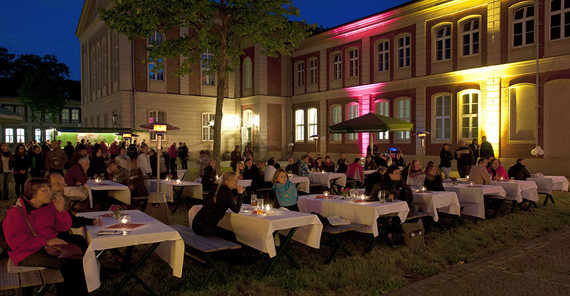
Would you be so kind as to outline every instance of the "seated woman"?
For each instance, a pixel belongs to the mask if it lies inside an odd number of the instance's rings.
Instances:
[[[346,173],[346,172],[348,168],[346,164],[346,159],[342,159],[341,157],[338,162],[338,167],[337,172],[340,173]]]
[[[420,162],[419,160],[413,160],[409,165],[407,174],[406,184],[410,186],[414,186],[423,185],[425,179],[425,175]]]
[[[273,183],[274,183],[272,188],[276,195],[279,205],[293,211],[300,211],[297,204],[298,198],[298,193],[295,186],[292,182],[288,180],[288,176],[286,171],[282,169],[278,169],[275,174],[273,178]]]
[[[492,180],[503,180],[509,180],[509,177],[506,171],[498,159],[493,159],[490,161],[490,165],[487,169],[487,170],[490,175]]]
[[[218,222],[223,218],[227,210],[230,209],[235,213],[239,213],[241,207],[244,188],[237,185],[238,181],[236,173],[232,171],[227,171],[222,174],[222,179],[218,186],[213,188],[204,201],[204,206],[198,212],[194,218],[192,224],[192,228],[195,233],[199,235],[212,235],[235,241],[235,237],[232,232],[228,231],[217,226]],[[237,190],[237,196],[234,196],[233,189]]]
[[[324,167],[325,172],[335,172],[335,165],[332,161],[331,157],[327,155],[325,158]]]
[[[72,221],[69,214],[64,208],[64,201],[61,197],[52,202],[52,192],[49,185],[49,181],[44,179],[31,179],[24,184],[24,196],[19,198],[15,206],[9,208],[3,223],[3,229],[6,241],[10,248],[8,254],[14,264],[22,266],[37,266],[60,270],[64,278],[64,282],[56,285],[57,295],[88,295],[83,268],[82,259],[59,258],[48,254],[43,247],[50,245],[69,244],[64,240],[57,238],[58,232],[68,231],[71,227]],[[35,234],[34,236],[26,220],[28,219]]]
[[[243,179],[243,175],[245,170],[245,165],[244,161],[239,161],[236,166],[236,175],[238,179]]]
[[[370,154],[368,154],[365,159],[364,171],[365,170],[376,170],[377,168],[377,166],[375,162]]]
[[[361,165],[360,164],[360,160],[359,158],[355,158],[353,162],[348,167],[347,173],[346,174],[349,180],[357,180],[358,182],[362,182],[363,180],[363,169]]]
[[[323,160],[321,156],[318,156],[314,163],[313,164],[313,169],[318,172],[325,171],[325,168]]]
[[[434,191],[445,191],[444,187],[443,186],[443,179],[441,175],[441,173],[435,165],[436,164],[431,164],[426,167],[425,172],[425,177],[424,184],[423,184],[426,188],[427,190]]]
[[[407,202],[410,209],[409,215],[412,214],[417,213],[419,209],[417,205],[413,204],[413,193],[410,187],[401,180],[401,172],[399,167],[392,165],[387,169],[386,173],[381,181],[375,185],[370,194],[370,198],[374,200],[378,200],[378,194],[381,189],[387,191],[387,198],[391,197],[395,200],[401,200]]]

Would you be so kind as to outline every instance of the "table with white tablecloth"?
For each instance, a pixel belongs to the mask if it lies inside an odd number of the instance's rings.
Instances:
[[[131,205],[131,192],[128,186],[112,181],[108,180],[104,180],[99,183],[92,181],[88,181],[87,184],[90,189],[88,195],[89,196],[90,208],[93,208],[93,197],[92,190],[99,191],[108,191],[108,196],[122,202],[127,205]]]
[[[374,237],[379,235],[377,220],[379,216],[398,216],[402,222],[406,220],[409,210],[408,203],[401,201],[387,202],[383,203],[379,202],[354,202],[350,200],[341,199],[342,196],[334,196],[334,198],[315,198],[319,195],[307,195],[303,196],[299,196],[298,204],[300,211],[309,213],[314,212],[318,213],[324,216],[339,216],[352,222],[369,226],[358,231],[366,233],[372,233]]]
[[[218,224],[218,226],[233,232],[238,241],[262,252],[268,253],[271,258],[275,257],[277,254],[273,235],[275,231],[298,228],[292,238],[294,240],[314,248],[320,248],[320,241],[322,230],[322,224],[316,215],[282,209],[274,209],[268,214],[259,215],[241,212],[238,214],[228,211]],[[192,225],[192,221],[197,212],[203,207],[200,205],[196,205],[191,208],[188,213],[189,225]]]
[[[104,226],[85,226],[85,234],[89,245],[83,258],[83,265],[88,291],[91,292],[100,287],[100,264],[96,257],[96,251],[148,244],[159,244],[155,252],[161,258],[172,268],[172,274],[177,277],[181,278],[184,260],[184,242],[177,231],[155,219],[137,210],[129,210],[124,212],[131,217],[131,223],[144,224],[143,226],[129,230],[127,235],[110,235],[98,236],[97,233],[118,222],[111,217],[102,217]],[[78,215],[89,218],[96,218],[109,212],[85,212]],[[165,274],[155,275],[158,276],[165,276]]]
[[[569,182],[567,178],[563,176],[545,176],[541,177],[533,177],[525,179],[528,181],[533,181],[537,184],[539,193],[547,194],[551,195],[554,190],[566,191],[567,193],[569,186]]]
[[[413,192],[413,203],[418,205],[420,209],[430,215],[433,219],[436,223],[439,219],[438,211],[449,214],[453,215],[460,216],[461,212],[459,201],[456,193],[449,191],[430,191],[426,192]]]
[[[454,185],[446,183],[443,184],[445,191],[456,192],[459,202],[470,203],[472,205],[465,206],[462,212],[463,215],[467,215],[483,219],[485,219],[485,212],[484,195],[496,195],[506,197],[506,192],[502,187],[494,185],[474,185],[458,184]]]
[[[298,191],[301,191],[306,193],[310,193],[310,180],[308,177],[294,176],[292,177],[290,177],[289,180],[290,181],[294,184],[296,184],[296,187]]]
[[[332,184],[336,184],[342,187],[346,186],[347,177],[345,174],[341,173],[320,172],[316,172],[314,173],[310,173],[309,176],[310,181],[313,183],[319,184],[328,188],[331,188]]]
[[[491,181],[491,185],[495,185],[500,186],[505,190],[507,199],[510,200],[515,200],[519,203],[524,200],[522,199],[536,202],[538,201],[537,184],[533,181],[511,180],[505,181]]]
[[[203,191],[201,183],[192,182],[188,181],[181,181],[179,182],[175,180],[160,180],[160,190],[158,191],[165,193],[167,202],[174,202],[174,187],[182,187],[181,195],[190,197],[198,199],[202,199],[202,193]],[[150,192],[156,192],[156,179],[145,179],[145,185],[149,193]]]

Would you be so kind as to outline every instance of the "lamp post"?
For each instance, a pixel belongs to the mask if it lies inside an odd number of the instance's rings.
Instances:
[[[428,133],[429,135],[430,133],[431,132],[424,131],[420,131],[416,133],[416,135],[420,140],[421,138],[422,154],[422,163],[425,167],[426,164],[425,159],[425,139]]]
[[[115,134],[115,135],[122,136],[124,141],[125,141],[126,145],[126,146],[130,145],[130,141],[133,137],[137,137],[140,135],[135,134],[132,132],[120,132]]]
[[[158,122],[154,123],[150,123],[139,126],[143,128],[149,129],[150,132],[154,132],[157,137],[157,154],[158,152],[157,159],[157,193],[159,193],[160,177],[160,160],[162,152],[162,138],[164,134],[166,134],[167,130],[174,130],[179,128],[166,123],[161,123]]]
[[[318,152],[318,140],[320,139],[320,135],[316,135],[318,134],[314,135],[310,136],[310,137],[314,142],[315,140],[315,150],[316,154],[315,156],[316,158],[319,153]]]

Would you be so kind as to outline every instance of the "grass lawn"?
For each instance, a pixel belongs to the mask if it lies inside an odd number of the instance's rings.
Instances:
[[[416,281],[436,274],[461,264],[466,264],[513,246],[522,241],[539,237],[544,234],[570,225],[570,192],[556,192],[553,196],[557,203],[541,206],[545,196],[540,197],[539,208],[524,212],[519,210],[512,214],[507,214],[488,221],[480,221],[476,224],[467,218],[466,225],[443,231],[434,228],[426,236],[426,247],[418,250],[412,250],[403,245],[397,245],[392,249],[379,239],[372,253],[364,255],[363,251],[370,239],[370,234],[348,233],[344,238],[355,257],[344,257],[341,253],[331,265],[323,265],[324,261],[331,251],[329,247],[323,245],[321,249],[313,249],[296,242],[291,243],[291,252],[298,260],[301,266],[299,270],[294,269],[285,258],[280,261],[271,275],[263,278],[262,274],[268,263],[268,256],[246,247],[241,250],[219,255],[218,262],[230,281],[227,285],[221,284],[218,277],[214,275],[209,287],[201,291],[197,290],[207,271],[204,267],[188,259],[185,260],[182,279],[173,277],[169,266],[154,254],[138,274],[145,281],[160,295],[356,295],[377,295],[397,289],[412,281]],[[104,281],[101,287],[91,295],[109,295],[120,279]],[[123,295],[146,295],[145,291],[132,279],[123,291]],[[182,207],[171,218],[171,224],[187,224],[187,209]],[[229,263],[229,258],[240,254],[243,258],[239,263]],[[110,255],[102,259],[103,264],[115,264]],[[145,250],[147,246],[135,247],[135,257]],[[3,217],[8,202],[2,201],[0,205],[4,208]]]

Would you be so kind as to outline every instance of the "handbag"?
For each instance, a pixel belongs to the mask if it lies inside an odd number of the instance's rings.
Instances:
[[[48,254],[58,258],[77,259],[82,259],[84,254],[80,247],[71,243],[66,244],[47,245],[43,248]],[[29,219],[22,208],[18,206],[16,206],[22,213],[24,217],[27,224],[31,231],[33,236],[36,238],[38,237],[36,232],[33,228]]]
[[[417,248],[425,246],[424,233],[424,228],[421,219],[414,223],[403,223],[402,228],[404,232],[404,241],[406,245],[410,248]]]

